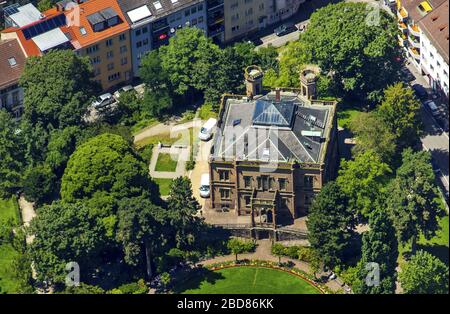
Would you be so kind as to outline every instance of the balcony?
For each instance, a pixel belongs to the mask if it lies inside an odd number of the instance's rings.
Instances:
[[[420,60],[420,54],[419,50],[415,49],[417,48],[410,47],[409,49],[408,47],[408,51],[409,53],[414,59],[419,60]]]
[[[398,27],[401,32],[404,33],[407,31],[407,25],[405,23],[401,22],[399,22]]]
[[[405,22],[408,16],[408,14],[404,8],[402,7],[403,8],[399,8],[401,9],[397,11],[397,17],[399,21]]]
[[[408,36],[408,41],[411,46],[416,48],[420,48],[420,41],[416,40],[417,39],[411,36]]]
[[[404,47],[406,42],[407,37],[404,34],[396,36],[398,37],[399,45],[402,47]]]
[[[416,25],[408,25],[408,29],[410,33],[411,34],[417,37],[420,37],[420,30],[418,26]]]

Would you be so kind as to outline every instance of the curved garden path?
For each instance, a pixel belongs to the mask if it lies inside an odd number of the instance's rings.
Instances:
[[[279,258],[271,254],[271,248],[272,244],[271,240],[258,240],[257,243],[258,245],[255,252],[237,255],[239,259],[262,260],[274,262],[278,262]],[[235,257],[232,253],[231,255],[221,256],[199,262],[199,264],[208,265],[235,260]],[[282,257],[280,262],[292,262],[298,269],[311,274],[311,269],[308,264],[302,261],[291,259],[286,257]],[[325,285],[333,291],[342,291],[342,287],[337,280],[329,280]]]

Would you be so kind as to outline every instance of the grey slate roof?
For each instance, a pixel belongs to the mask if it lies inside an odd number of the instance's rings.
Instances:
[[[280,102],[276,102],[273,93],[251,101],[232,99],[228,99],[225,105],[223,120],[220,126],[220,132],[216,132],[214,140],[214,148],[213,159],[269,161],[289,162],[296,160],[300,162],[320,162],[320,155],[327,131],[331,107],[320,105],[313,105],[307,104],[301,99],[288,93],[283,93]],[[286,121],[291,121],[290,125],[280,124],[278,118],[274,118],[275,124],[261,124],[259,117],[261,117],[260,107],[266,108],[269,112],[267,116],[280,114]],[[322,136],[316,137],[302,135],[302,131],[309,132],[313,131]]]

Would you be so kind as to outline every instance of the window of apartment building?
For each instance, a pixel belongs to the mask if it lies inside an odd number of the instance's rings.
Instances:
[[[197,7],[195,6],[191,8],[191,14],[195,14],[197,11]]]
[[[122,54],[126,52],[127,52],[127,46],[123,45],[125,46],[121,46],[120,49],[120,53]]]
[[[219,175],[219,180],[222,181],[229,181],[229,175],[230,171],[228,170],[220,170],[218,171]]]
[[[149,44],[149,40],[148,39],[144,39],[142,43],[145,47],[147,45]]]
[[[196,25],[197,25],[197,19],[196,18],[192,20],[191,23],[193,26]]]
[[[234,26],[231,28],[232,32],[235,32],[239,30],[239,25],[235,26]]]
[[[238,2],[236,2],[230,5],[230,9],[233,10],[238,8]]]
[[[98,51],[99,48],[98,45],[96,45],[86,48],[86,53],[89,54],[93,53],[94,52]]]
[[[112,39],[108,39],[106,42],[106,45],[107,47],[112,46],[113,42],[113,40]]]
[[[100,75],[101,71],[100,68],[95,68],[94,72],[94,76],[96,76]]]
[[[126,38],[126,34],[121,34],[119,37],[119,41],[124,41]]]
[[[8,95],[7,94],[3,94],[5,95],[2,95],[1,102],[2,106],[6,108],[7,106]]]
[[[306,175],[305,177],[304,175],[304,187],[307,188],[313,188],[314,178],[314,176],[310,176]]]
[[[250,8],[245,12],[245,16],[249,16],[253,15],[253,10],[254,9]]]
[[[252,178],[251,176],[244,176],[244,187],[247,188],[251,188]]]
[[[108,81],[112,81],[120,79],[120,72],[116,72],[118,73],[115,73],[111,75],[108,76]]]
[[[289,199],[287,198],[281,198],[281,202],[280,207],[283,209],[288,209],[289,207]]]
[[[107,54],[107,59],[109,59],[113,58],[113,51],[108,51]]]
[[[114,63],[109,63],[107,66],[108,71],[115,69],[114,68]]]
[[[142,31],[143,34],[148,33],[148,27],[147,26],[143,28]]]
[[[223,189],[219,189],[221,198],[223,200],[228,200],[232,197],[230,197],[231,193],[230,194],[230,189],[225,189],[221,188]]]
[[[96,56],[92,58],[91,61],[91,62],[93,65],[101,63],[100,62],[100,56]]]
[[[250,207],[251,205],[251,196],[249,195],[245,195],[244,197],[244,201],[245,207]]]
[[[138,41],[136,44],[137,49],[138,48],[142,47],[142,41]]]
[[[135,32],[135,36],[140,36],[142,31],[140,30],[142,29],[137,29]]]
[[[127,57],[123,57],[122,59],[121,57],[121,65],[126,65],[128,62]]]
[[[202,11],[203,9],[203,4],[199,4],[198,7],[198,11]]]
[[[283,191],[287,189],[287,180],[284,178],[280,178],[278,179],[279,183],[279,189]]]
[[[199,23],[203,23],[204,19],[203,16],[200,16],[198,19],[198,23],[201,24]]]
[[[190,16],[190,10],[188,9],[189,10],[185,10],[185,15],[186,17]]]

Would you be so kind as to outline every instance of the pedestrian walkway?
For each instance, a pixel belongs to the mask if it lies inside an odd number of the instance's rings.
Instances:
[[[36,215],[36,213],[34,209],[34,204],[30,202],[27,201],[23,195],[21,195],[18,201],[19,206],[21,214],[22,222],[24,227],[28,227],[29,226],[31,221]],[[26,243],[29,244],[33,241],[34,237],[34,235],[27,235],[26,239]]]

